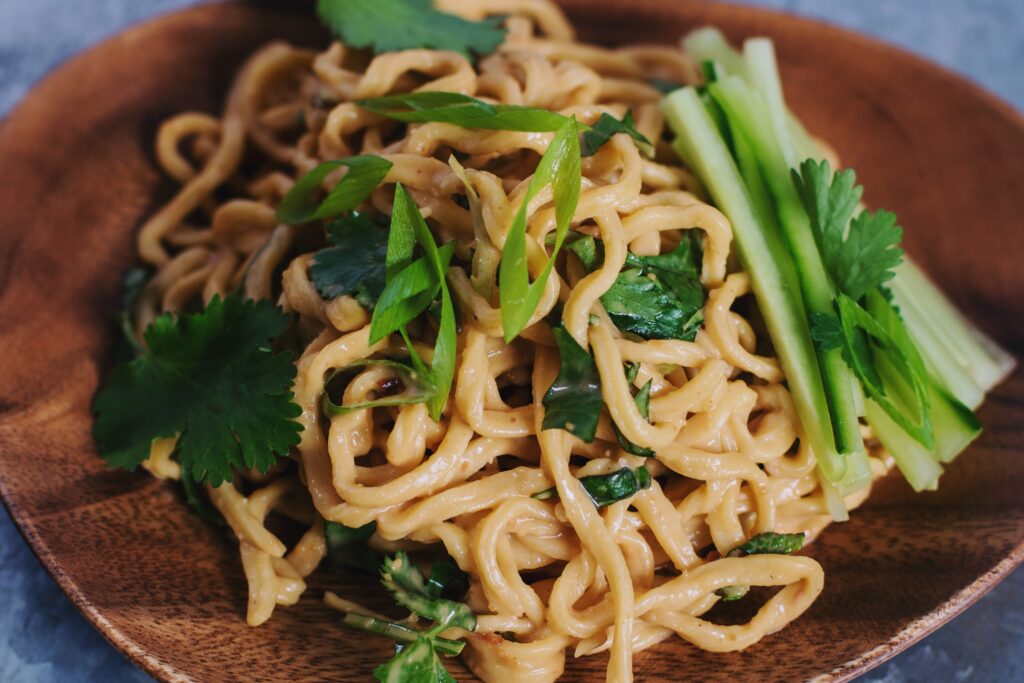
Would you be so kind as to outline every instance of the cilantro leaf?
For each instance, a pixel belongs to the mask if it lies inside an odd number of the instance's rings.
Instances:
[[[310,276],[321,297],[328,300],[351,293],[364,308],[372,309],[385,287],[385,257],[387,238],[387,228],[365,214],[353,211],[332,221],[327,230],[329,241],[333,246],[320,250],[314,257],[309,269]]]
[[[634,334],[645,339],[678,339],[693,340],[703,321],[702,307],[695,309],[684,307],[675,295],[655,273],[645,274],[641,269],[631,268],[621,272],[607,292],[601,296],[601,301],[610,317],[620,330]]]
[[[653,147],[650,141],[635,128],[632,112],[627,111],[623,119],[617,119],[607,113],[602,113],[595,125],[583,134],[581,145],[581,155],[585,157],[592,156],[614,135],[618,133],[626,133],[635,141],[640,149],[646,153],[653,151]]]
[[[843,330],[838,317],[834,315],[812,313],[809,315],[811,336],[820,350],[825,351],[843,348],[845,343]]]
[[[789,554],[799,551],[803,546],[805,539],[805,533],[782,534],[771,532],[764,532],[753,537],[744,543],[728,552],[726,557],[741,557],[758,554]],[[749,587],[745,585],[732,585],[718,589],[715,593],[725,601],[734,601],[743,598],[749,591]]]
[[[569,120],[565,116],[545,109],[515,105],[491,104],[479,99],[459,93],[438,91],[420,91],[416,92],[357,100],[359,106],[376,114],[395,120],[409,123],[444,122],[472,129],[503,130],[533,132],[556,132]]]
[[[215,296],[202,313],[160,316],[145,330],[146,351],[132,362],[117,366],[94,401],[94,435],[101,454],[110,465],[133,469],[148,457],[153,439],[180,434],[177,446],[179,464],[198,482],[208,482],[215,486],[231,479],[235,468],[256,468],[264,472],[299,441],[300,424],[294,420],[302,412],[291,400],[290,388],[296,372],[289,353],[272,353],[267,342],[283,333],[289,318],[268,301],[245,301],[233,294],[223,300]]]
[[[866,397],[874,401],[910,436],[929,449],[934,448],[934,437],[929,412],[928,375],[918,351],[897,313],[878,291],[874,290],[867,294],[867,310],[846,294],[840,294],[836,301],[842,333],[843,357],[863,386]]]
[[[412,644],[405,647],[389,661],[374,668],[373,676],[382,683],[457,683],[444,667],[430,639],[421,636]]]
[[[827,161],[818,162],[808,159],[801,164],[799,172],[792,170],[793,181],[808,214],[825,266],[837,288],[854,300],[859,300],[869,291],[894,277],[893,269],[902,261],[904,251],[899,247],[903,230],[896,223],[896,214],[882,210],[872,213],[864,211],[852,217],[862,196],[862,188],[856,185],[855,173],[848,168],[833,175]]]
[[[799,551],[803,546],[806,537],[804,533],[797,533],[785,534],[770,532],[764,532],[753,537],[744,543],[730,551],[726,556],[733,557],[739,557],[757,554],[789,554]]]
[[[371,47],[376,53],[421,48],[456,51],[471,59],[474,54],[483,56],[492,53],[504,40],[506,31],[502,26],[504,17],[492,17],[476,22],[435,10],[430,0],[319,0],[317,10],[321,20],[350,47],[361,48]]]
[[[607,474],[586,476],[579,479],[585,490],[598,508],[605,507],[619,501],[630,498],[641,490],[650,488],[651,478],[649,471],[644,465],[634,470],[625,467]],[[532,498],[544,500],[553,498],[557,496],[557,489],[553,487],[534,494]]]
[[[476,616],[466,604],[438,597],[434,592],[432,585],[427,582],[420,571],[404,551],[399,551],[393,556],[385,558],[381,568],[382,583],[398,604],[424,618],[449,626],[456,626],[471,631],[476,629]]]
[[[655,453],[654,449],[638,446],[632,442],[623,435],[618,427],[613,420],[613,428],[619,444],[622,449],[631,454],[643,457],[653,457]],[[650,392],[652,385],[652,381],[650,379],[634,397],[635,403],[642,417],[649,419]],[[632,366],[634,377],[639,366]],[[632,383],[632,378],[628,380]]]
[[[317,219],[335,216],[356,208],[365,200],[386,176],[393,164],[384,158],[371,155],[364,155],[323,162],[298,180],[282,199],[276,210],[276,217],[281,223],[298,224]],[[324,180],[329,174],[341,167],[347,167],[347,172],[321,202],[316,200]]]
[[[558,375],[543,398],[545,413],[542,429],[564,429],[588,443],[593,441],[603,403],[600,385],[600,379],[594,359],[575,340],[564,328],[556,327],[552,330],[559,349],[561,364]]]
[[[630,332],[646,339],[681,339],[692,341],[703,322],[704,289],[700,282],[701,247],[698,234],[692,232],[685,234],[679,245],[672,252],[651,256],[639,256],[627,252],[625,268],[601,298],[602,303],[615,324],[622,330]],[[575,253],[588,271],[596,269],[604,260],[603,244],[592,236],[579,233],[570,233],[566,248]]]

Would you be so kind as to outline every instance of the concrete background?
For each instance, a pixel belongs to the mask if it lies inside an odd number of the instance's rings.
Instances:
[[[980,83],[1020,109],[1024,109],[1024,1],[1015,0],[746,0],[746,2],[816,18],[872,35],[918,53]],[[133,667],[88,624],[46,574],[0,506],[0,681],[11,683],[39,683],[79,681],[150,681],[150,677]],[[0,5],[0,116],[7,113],[38,79],[67,58],[131,23],[191,4],[198,0],[90,0],[80,3],[63,0],[1,0]],[[866,683],[1024,681],[1024,569],[1019,571],[946,627],[861,679]]]

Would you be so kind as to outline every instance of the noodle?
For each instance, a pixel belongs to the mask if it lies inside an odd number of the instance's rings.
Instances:
[[[702,649],[723,652],[746,648],[801,615],[823,589],[823,569],[807,556],[724,554],[762,531],[804,531],[813,537],[830,521],[815,467],[777,359],[758,353],[757,325],[733,309],[750,293],[749,278],[730,264],[731,228],[725,216],[702,200],[692,176],[661,142],[652,160],[643,156],[628,136],[619,134],[583,162],[583,184],[573,226],[602,240],[605,263],[586,274],[571,255],[560,259],[526,331],[506,346],[494,283],[497,259],[534,170],[553,134],[465,129],[448,123],[397,124],[357,107],[352,99],[420,90],[452,91],[502,103],[548,108],[592,125],[602,113],[633,114],[640,133],[659,142],[665,127],[650,76],[694,83],[695,65],[676,48],[645,46],[607,49],[575,42],[568,22],[548,0],[443,0],[438,7],[471,19],[507,14],[508,39],[475,67],[457,53],[413,49],[366,58],[337,42],[318,54],[276,42],[253,54],[233,83],[221,118],[186,112],[164,123],[157,138],[157,160],[182,188],[140,231],[137,251],[156,271],[134,311],[138,333],[163,311],[182,311],[239,288],[249,298],[269,298],[295,317],[302,344],[293,391],[304,430],[292,457],[265,475],[251,473],[207,492],[238,538],[249,591],[248,623],[258,625],[306,591],[305,579],[325,557],[324,519],[354,528],[376,521],[376,548],[441,546],[471,578],[469,604],[480,618],[463,657],[483,681],[555,680],[564,670],[566,650],[582,657],[608,651],[608,681],[631,681],[633,654],[674,635]],[[322,300],[308,273],[315,245],[307,229],[277,224],[273,209],[297,178],[321,161],[357,154],[378,154],[394,164],[367,203],[372,211],[388,213],[396,182],[407,187],[440,241],[458,244],[447,277],[460,318],[455,386],[439,423],[432,421],[424,404],[371,408],[325,417],[319,403],[331,373],[362,359],[402,352],[396,338],[370,344],[370,313],[350,296]],[[649,256],[670,250],[691,229],[703,235],[701,281],[708,291],[704,322],[694,342],[627,338],[616,327],[599,301],[624,264],[628,252]],[[566,331],[595,357],[607,410],[590,445],[561,430],[542,430],[542,397],[558,371],[558,356],[546,318],[561,303]],[[642,464],[656,477],[649,489],[602,509],[596,508],[578,478]],[[724,627],[704,618],[727,586],[779,587],[747,623]],[[546,261],[545,237],[556,229],[550,189],[541,191],[527,209],[529,267],[535,277]],[[344,387],[344,405],[370,400],[391,371],[367,365]],[[155,440],[147,467],[155,476],[178,479],[173,439]],[[307,529],[291,550],[264,524],[271,514],[285,514]],[[640,414],[622,367],[637,364],[636,389],[651,381],[650,421]],[[611,423],[632,443],[658,452],[655,458],[643,459],[619,449]],[[876,477],[887,470],[887,456],[877,448],[871,457]],[[553,486],[558,497],[542,501],[530,497]],[[328,603],[347,610],[353,604],[329,593]],[[427,346],[430,329],[412,337]],[[859,505],[867,491],[846,500]]]

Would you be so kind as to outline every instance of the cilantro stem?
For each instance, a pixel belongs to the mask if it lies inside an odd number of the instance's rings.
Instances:
[[[412,644],[428,633],[397,623],[380,619],[357,612],[346,612],[342,619],[343,624],[353,629],[373,634],[386,636],[400,643]],[[459,641],[438,637],[432,637],[431,642],[435,649],[447,655],[456,655],[460,654],[465,645],[464,641]]]

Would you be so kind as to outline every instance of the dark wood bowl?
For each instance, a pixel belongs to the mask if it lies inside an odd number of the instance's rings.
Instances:
[[[0,491],[15,521],[55,579],[92,623],[133,661],[162,681],[362,679],[391,652],[386,641],[346,632],[318,599],[328,582],[343,592],[365,595],[372,580],[319,577],[298,606],[278,609],[269,624],[253,630],[244,624],[246,590],[234,540],[190,514],[175,487],[145,476],[104,469],[91,440],[90,398],[107,366],[120,273],[133,259],[132,233],[172,189],[154,167],[151,150],[158,121],[185,108],[218,112],[229,80],[244,56],[272,37],[321,46],[326,37],[306,13],[259,3],[201,6],[138,26],[75,58],[43,81],[0,126]],[[565,5],[584,38],[600,42],[673,41],[692,27],[716,23],[735,39],[762,34],[775,38],[790,101],[812,130],[830,140],[867,186],[867,201],[899,212],[910,251],[969,314],[1012,351],[1024,353],[1024,200],[1024,125],[1020,116],[1000,101],[929,63],[857,35],[785,15],[694,0],[566,0]],[[1024,560],[1024,406],[1020,371],[992,395],[980,413],[987,431],[944,475],[940,492],[915,496],[898,476],[885,480],[849,523],[832,527],[808,551],[826,567],[824,594],[800,620],[741,654],[710,654],[675,639],[636,657],[637,680],[846,680],[904,649],[966,608]],[[603,658],[570,659],[566,680],[603,679]]]

